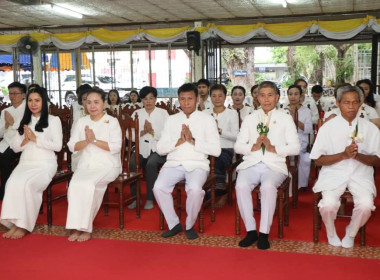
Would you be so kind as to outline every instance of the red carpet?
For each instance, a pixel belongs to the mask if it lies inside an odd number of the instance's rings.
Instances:
[[[32,235],[22,240],[14,241],[0,238],[0,279],[7,279],[98,279],[233,279],[237,277],[241,279],[252,279],[256,278],[265,279],[323,279],[378,279],[380,268],[380,260],[374,260],[351,258],[265,251],[191,246],[95,239],[85,243],[69,243],[64,237]]]

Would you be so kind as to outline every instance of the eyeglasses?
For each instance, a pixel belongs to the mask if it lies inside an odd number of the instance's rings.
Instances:
[[[11,97],[11,95],[24,94],[20,92],[18,92],[14,93],[16,92],[10,92],[9,94]]]

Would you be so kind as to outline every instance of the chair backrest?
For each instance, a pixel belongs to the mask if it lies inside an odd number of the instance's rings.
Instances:
[[[171,105],[169,101],[165,103],[164,101],[161,101],[156,103],[156,107],[161,108],[167,111],[169,115],[170,115],[174,114],[173,109],[172,111]]]
[[[67,144],[70,138],[70,135],[72,123],[72,109],[64,105],[63,108],[58,108],[60,107],[53,105],[49,105],[49,111],[51,115],[57,116],[61,119],[63,138],[62,144],[63,143],[61,151],[57,152],[57,161],[58,165],[57,172],[61,173],[65,171],[64,168],[63,163],[65,159],[65,153],[66,155],[67,163],[66,170],[71,171],[71,152],[68,147]]]
[[[128,106],[128,104],[123,108],[122,108],[119,114],[120,115],[125,114],[129,114],[127,115],[131,116],[133,112],[139,108],[138,106]]]
[[[139,161],[139,123],[138,114],[136,114],[134,119],[128,114],[122,113],[118,118],[119,123],[122,131],[122,144],[121,157],[123,172],[123,174],[130,174],[131,170],[130,169],[130,162],[133,151],[134,146],[135,158],[136,168],[137,172],[140,168]],[[132,141],[134,134],[135,142]],[[129,139],[126,144],[126,138]]]

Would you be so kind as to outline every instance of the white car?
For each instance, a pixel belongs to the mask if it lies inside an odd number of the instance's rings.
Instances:
[[[103,75],[96,76],[95,81],[95,85],[91,76],[87,75],[83,76],[82,77],[82,84],[89,84],[93,86],[96,86],[104,90],[104,91],[108,91],[117,86],[116,85],[116,84],[111,76],[101,76]],[[65,77],[65,78],[60,88],[64,91],[75,91],[77,87],[76,84],[76,78],[74,74],[70,74]]]

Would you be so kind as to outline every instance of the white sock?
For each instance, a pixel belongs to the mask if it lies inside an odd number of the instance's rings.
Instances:
[[[346,229],[346,234],[344,238],[342,240],[342,247],[347,248],[351,248],[355,245],[354,244],[355,237],[353,237],[349,236],[349,226],[347,226]]]
[[[339,247],[342,246],[342,243],[335,230],[334,228],[334,232],[333,236],[331,236],[327,235],[328,241],[329,244],[333,246]]]

